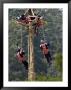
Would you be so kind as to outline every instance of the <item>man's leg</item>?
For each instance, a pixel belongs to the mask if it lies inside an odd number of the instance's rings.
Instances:
[[[47,61],[49,64],[50,66],[52,64],[51,60],[53,59],[50,59],[50,54],[45,54],[45,58],[46,56]]]
[[[51,61],[52,59],[50,52],[48,52],[48,55],[50,59]]]
[[[46,58],[48,63],[50,63],[49,57],[48,54],[45,54],[45,58]]]
[[[22,61],[22,62],[27,70],[28,70],[28,62],[26,61]]]

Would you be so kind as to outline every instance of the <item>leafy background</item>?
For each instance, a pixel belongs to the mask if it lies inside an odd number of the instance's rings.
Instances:
[[[43,16],[43,19],[48,23],[44,25],[43,29],[41,28],[39,28],[39,33],[38,31],[39,35],[37,36],[35,36],[34,40],[34,44],[35,60],[35,67],[36,77],[36,81],[62,81],[62,71],[63,73],[62,64],[63,60],[62,59],[62,23],[63,25],[62,18],[62,9],[34,9],[34,13],[37,15],[39,15]],[[27,73],[23,65],[24,64],[19,63],[16,58],[16,54],[17,46],[18,43],[20,47],[21,45],[21,30],[23,31],[22,34],[23,34],[22,39],[23,37],[23,47],[26,53],[26,60],[28,60],[28,35],[27,28],[25,26],[21,26],[21,25],[16,23],[16,17],[24,13],[25,13],[26,9],[9,9],[9,38],[8,36],[9,40],[9,81],[26,81],[27,79]],[[52,61],[52,65],[53,66],[49,67],[47,62],[43,55],[42,55],[41,51],[39,47],[40,43],[41,38],[42,39],[45,38],[45,41],[49,43],[49,48],[53,59]],[[44,31],[44,36],[43,34]]]

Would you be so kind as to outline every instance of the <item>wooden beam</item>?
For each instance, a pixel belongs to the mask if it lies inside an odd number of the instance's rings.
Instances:
[[[35,76],[34,63],[35,63],[34,60],[34,48],[33,43],[34,35],[34,31],[33,31],[31,23],[29,21],[29,36],[28,40],[29,44],[28,42],[29,50],[28,48],[29,52],[28,60],[29,62],[29,66],[28,71],[29,69],[28,74],[28,80],[32,81],[35,80]]]

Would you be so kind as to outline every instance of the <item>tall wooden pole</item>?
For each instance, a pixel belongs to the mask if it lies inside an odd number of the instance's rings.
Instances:
[[[34,81],[35,79],[35,70],[34,63],[35,65],[34,54],[34,42],[33,44],[34,36],[34,30],[32,28],[32,22],[34,19],[38,20],[37,19],[37,16],[36,18],[32,9],[28,9],[25,14],[25,15],[28,14],[28,16],[33,16],[35,18],[33,19],[31,19],[31,21],[29,21],[28,27],[29,25],[28,32],[28,80],[30,81]],[[21,48],[22,46],[23,41],[22,36],[22,30],[21,32]]]
[[[28,55],[29,53],[28,58],[29,63],[28,66],[29,64],[28,69],[28,80],[30,81],[34,81],[35,80],[35,76],[34,63],[34,49],[33,42],[34,36],[34,32],[32,28],[31,22],[29,22],[29,31],[28,44],[28,49],[29,47],[28,51]]]

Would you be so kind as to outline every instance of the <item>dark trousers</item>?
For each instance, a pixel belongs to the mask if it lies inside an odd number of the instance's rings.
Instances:
[[[28,62],[26,61],[22,61],[22,62],[27,70],[28,70]]]
[[[52,58],[50,52],[47,53],[49,54],[45,54],[45,58],[46,58],[48,63],[51,63]]]

